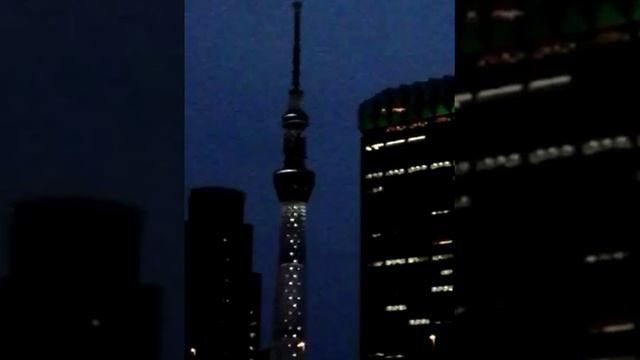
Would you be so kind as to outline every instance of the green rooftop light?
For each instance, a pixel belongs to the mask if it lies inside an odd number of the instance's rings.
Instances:
[[[445,104],[439,104],[437,107],[436,111],[436,115],[445,115],[450,113],[449,109],[448,108],[443,105]]]
[[[596,18],[596,25],[599,27],[605,27],[619,25],[624,24],[626,21],[620,12],[613,4],[607,2],[602,4],[598,10]]]
[[[634,21],[640,21],[640,0],[637,0],[634,5],[631,16]]]

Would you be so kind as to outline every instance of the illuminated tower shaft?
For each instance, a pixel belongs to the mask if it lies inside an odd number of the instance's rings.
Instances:
[[[293,4],[295,19],[294,34],[292,86],[290,91],[288,108],[282,118],[282,126],[284,131],[283,148],[285,165],[274,173],[274,185],[282,207],[276,293],[275,297],[274,330],[271,360],[296,359],[303,359],[305,347],[305,309],[304,305],[305,283],[304,272],[305,256],[305,232],[306,204],[310,197],[314,185],[315,177],[314,173],[305,167],[306,143],[302,133],[308,125],[308,117],[301,107],[301,100],[303,93],[300,87],[300,20],[301,2],[295,0]]]

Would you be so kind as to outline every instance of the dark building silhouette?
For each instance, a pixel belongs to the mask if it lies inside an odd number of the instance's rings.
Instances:
[[[454,306],[453,299],[455,267],[451,217],[454,207],[454,161],[452,129],[454,88],[453,78],[446,77],[385,90],[363,103],[359,110],[359,122],[361,133],[361,324],[361,359],[443,359],[450,337]]]
[[[458,274],[456,278],[456,358],[525,359],[637,359],[640,355],[637,241],[635,220],[639,214],[638,157],[640,126],[635,119],[638,77],[640,1],[459,1],[457,5],[456,150],[456,175],[457,209],[455,214]]]
[[[139,284],[139,249],[142,230],[141,215],[137,209],[119,203],[85,198],[49,198],[21,202],[14,205],[10,225],[9,250],[9,277],[0,280],[0,359],[142,359],[159,360],[160,342],[160,292],[158,288]]]
[[[189,200],[189,217],[186,224],[186,306],[187,358],[193,359],[214,360],[258,359],[260,340],[260,299],[261,279],[259,274],[252,273],[253,231],[252,226],[244,223],[244,213],[245,195],[240,191],[216,187],[192,189]]]
[[[280,233],[278,263],[274,307],[273,341],[271,345],[271,360],[304,359],[305,349],[305,283],[305,228],[307,203],[312,193],[315,181],[315,173],[305,166],[306,150],[306,140],[302,132],[308,127],[309,117],[301,107],[303,92],[300,86],[300,59],[301,45],[300,34],[302,1],[293,1],[294,17],[294,32],[292,81],[287,109],[282,117],[284,162],[281,168],[275,171],[273,176],[274,186],[281,205]]]

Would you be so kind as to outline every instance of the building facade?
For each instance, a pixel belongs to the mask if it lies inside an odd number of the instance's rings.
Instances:
[[[638,76],[640,1],[458,1],[457,19],[456,136],[457,140],[455,233],[458,271],[456,279],[456,358],[464,358],[472,353],[476,358],[509,359],[565,358],[570,359],[637,359],[640,355],[638,284],[632,280],[638,277],[637,244],[633,219],[639,214],[638,157],[640,126],[634,118]]]
[[[245,195],[241,192],[231,189],[214,187],[192,189],[189,200],[189,214],[186,226],[186,304],[187,359],[213,360],[258,359],[260,343],[260,299],[261,279],[260,275],[252,272],[253,234],[252,226],[244,222]]]
[[[0,280],[0,359],[62,358],[67,359],[102,359],[129,358],[155,360],[160,359],[160,318],[161,292],[157,287],[141,284],[139,278],[140,237],[142,232],[141,215],[137,209],[119,203],[85,198],[48,198],[20,202],[14,205],[10,223],[9,250],[9,276]]]
[[[452,121],[454,117],[454,78],[446,77],[385,90],[363,103],[358,111],[361,136],[361,289],[360,293],[361,315],[361,359],[427,359],[444,358],[448,352],[454,308],[453,304],[455,265],[452,216],[454,208],[454,163]]]
[[[273,340],[271,347],[271,360],[303,359],[305,351],[305,260],[305,236],[306,206],[315,184],[315,174],[305,166],[306,150],[306,140],[303,133],[308,126],[308,117],[301,105],[303,93],[300,86],[300,58],[301,46],[300,42],[301,12],[302,2],[293,1],[294,17],[294,34],[292,84],[289,94],[289,104],[282,118],[284,165],[273,174],[274,185],[281,207],[279,250],[274,310]]]

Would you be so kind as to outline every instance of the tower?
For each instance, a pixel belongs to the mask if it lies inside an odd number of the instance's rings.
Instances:
[[[315,181],[315,174],[305,166],[306,146],[303,131],[308,127],[308,116],[300,106],[303,92],[300,88],[300,14],[302,5],[301,1],[294,1],[294,34],[293,57],[292,86],[289,92],[289,101],[287,109],[282,117],[284,165],[274,173],[274,184],[281,206],[281,221],[274,319],[272,351],[271,356],[272,360],[291,359],[304,359],[305,342],[304,331],[304,269],[305,259],[304,236],[307,202],[310,197]]]

